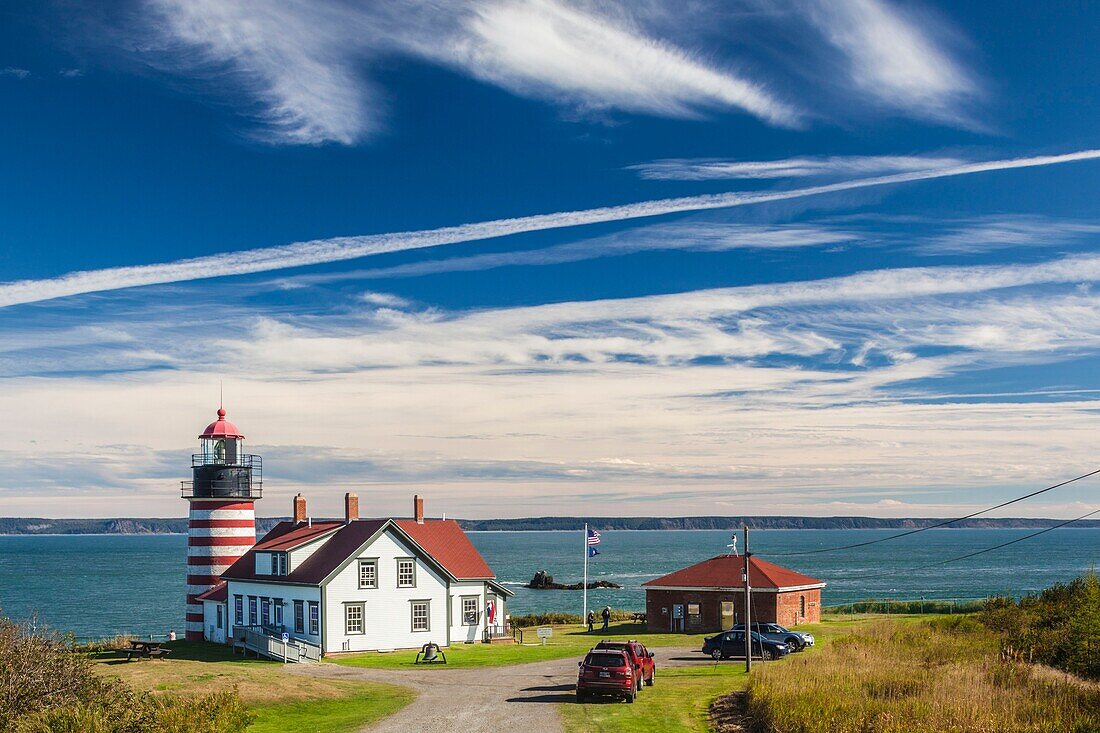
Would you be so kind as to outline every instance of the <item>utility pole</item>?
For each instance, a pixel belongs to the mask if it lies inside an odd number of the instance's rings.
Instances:
[[[751,626],[751,588],[749,578],[749,529],[746,523],[744,527],[743,581],[745,610],[744,616],[745,622],[745,673],[751,672],[752,635]]]

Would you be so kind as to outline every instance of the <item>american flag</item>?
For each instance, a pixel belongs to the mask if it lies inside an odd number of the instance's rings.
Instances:
[[[592,546],[600,544],[601,541],[599,532],[593,529],[589,529],[587,539],[587,545]]]

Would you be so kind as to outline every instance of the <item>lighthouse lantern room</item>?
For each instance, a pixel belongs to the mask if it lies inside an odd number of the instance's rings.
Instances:
[[[221,574],[255,544],[255,522],[254,501],[262,496],[262,458],[244,452],[244,436],[233,423],[227,420],[224,408],[219,408],[216,419],[199,436],[200,452],[192,455],[192,480],[182,482],[182,497],[189,502],[186,608],[186,639],[200,641],[203,637],[203,606],[197,597],[219,583]]]

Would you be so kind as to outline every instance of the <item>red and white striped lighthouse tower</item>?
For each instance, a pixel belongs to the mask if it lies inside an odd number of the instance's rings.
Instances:
[[[188,532],[186,619],[186,639],[203,640],[203,606],[195,598],[220,582],[221,573],[250,549],[255,542],[255,522],[254,501],[262,496],[262,464],[260,456],[244,454],[244,437],[233,423],[227,420],[225,410],[219,407],[217,420],[206,427],[200,437],[200,452],[192,456],[192,481],[182,483],[182,495],[190,504]]]

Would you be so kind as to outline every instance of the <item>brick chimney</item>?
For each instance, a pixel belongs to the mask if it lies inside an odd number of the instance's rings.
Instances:
[[[306,499],[300,492],[294,497],[293,504],[293,521],[296,523],[305,522],[307,518]]]
[[[345,494],[345,520],[347,524],[359,518],[359,507],[357,494],[351,493],[350,492]]]
[[[419,524],[424,524],[424,499],[418,495],[414,495],[414,515],[415,521]]]

